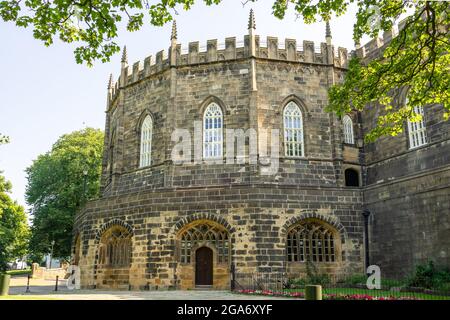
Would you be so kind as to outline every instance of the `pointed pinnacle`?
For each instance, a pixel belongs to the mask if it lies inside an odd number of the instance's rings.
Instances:
[[[329,21],[326,21],[326,38],[330,37],[330,38],[332,37],[331,33],[331,29]]]
[[[176,20],[173,20],[171,35],[171,39],[170,37],[171,40],[177,39],[177,29]]]
[[[114,75],[110,74],[108,85],[108,89],[112,89],[113,87],[113,76]]]
[[[256,29],[255,18],[254,13],[252,8],[250,11],[248,26],[248,29]]]
[[[123,50],[121,62],[124,63],[128,63],[127,50],[126,46],[125,45]]]

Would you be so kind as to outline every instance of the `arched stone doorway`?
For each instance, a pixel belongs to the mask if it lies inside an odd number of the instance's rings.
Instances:
[[[211,220],[205,219],[200,219],[191,222],[182,227],[177,234],[177,253],[178,258],[177,277],[179,280],[178,287],[183,290],[189,289],[197,287],[210,286],[215,289],[228,289],[230,285],[231,240],[231,236],[229,230],[223,225]]]
[[[195,257],[196,255],[195,274],[195,286],[213,286],[213,250],[207,247],[201,247],[196,250]]]

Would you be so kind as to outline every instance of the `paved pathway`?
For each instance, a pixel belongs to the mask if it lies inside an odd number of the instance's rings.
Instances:
[[[64,281],[59,281],[58,292],[54,292],[55,286],[55,280],[30,279],[30,293],[26,293],[27,276],[11,277],[10,290],[9,295],[31,296],[46,299],[81,300],[275,300],[284,299],[276,297],[252,296],[248,295],[234,294],[228,291],[200,291],[196,290],[184,291],[117,291],[93,290],[68,290]]]

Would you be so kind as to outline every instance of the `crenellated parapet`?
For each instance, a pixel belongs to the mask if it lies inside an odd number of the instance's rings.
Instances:
[[[283,61],[290,63],[312,64],[342,68],[347,68],[350,55],[347,49],[339,47],[336,51],[331,42],[331,33],[329,23],[327,23],[326,36],[326,42],[317,43],[306,40],[301,42],[288,38],[284,39],[268,36],[264,38],[254,34],[255,20],[252,11],[249,20],[249,33],[241,39],[234,37],[227,37],[221,43],[216,39],[207,40],[205,44],[198,41],[190,42],[185,47],[177,42],[177,31],[175,21],[172,27],[171,38],[171,44],[168,49],[157,52],[155,56],[148,56],[143,60],[128,66],[126,46],[123,53],[120,79],[111,88],[109,101],[113,102],[118,95],[120,88],[136,83],[145,78],[165,71],[174,68],[247,59]]]
[[[370,61],[379,57],[380,55],[380,51],[388,45],[399,33],[405,26],[407,19],[407,18],[402,20],[396,25],[394,25],[392,29],[384,32],[382,37],[379,37],[372,39],[362,46],[357,46],[355,53],[358,57],[363,59],[365,61]]]

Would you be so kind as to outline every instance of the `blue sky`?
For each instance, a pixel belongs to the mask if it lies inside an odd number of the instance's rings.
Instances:
[[[10,136],[12,143],[0,146],[0,169],[13,186],[12,197],[25,206],[26,175],[24,171],[38,155],[48,151],[60,135],[89,126],[103,129],[108,77],[111,72],[117,80],[120,68],[120,54],[113,57],[110,63],[97,62],[93,68],[76,64],[73,53],[74,46],[55,41],[54,45],[46,47],[39,41],[33,38],[31,30],[19,28],[10,23],[0,22],[0,65],[2,72],[0,79],[0,132]],[[239,42],[247,32],[248,15],[250,8],[254,8],[256,19],[256,33],[262,37],[271,36],[314,41],[318,44],[325,41],[325,26],[323,22],[305,26],[301,19],[297,19],[293,10],[289,11],[284,20],[280,20],[272,16],[271,1],[265,0],[243,6],[240,0],[224,0],[220,6],[207,7],[201,2],[188,11],[179,10],[176,17],[178,29],[178,42],[187,47],[189,41],[200,41],[200,45],[205,45],[207,39],[218,39],[219,43],[224,41],[225,37],[236,36]],[[169,47],[171,25],[156,27],[147,24],[140,32],[128,33],[122,29],[118,42],[121,46],[126,45],[130,64]],[[356,8],[351,7],[346,15],[332,20],[331,25],[334,45],[353,49],[352,32]]]

